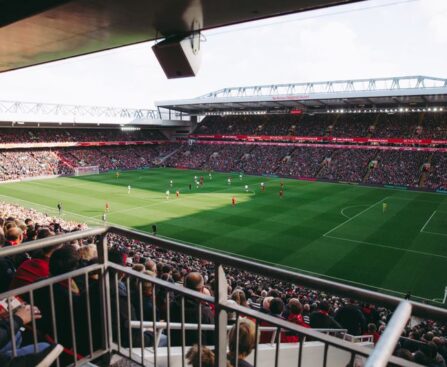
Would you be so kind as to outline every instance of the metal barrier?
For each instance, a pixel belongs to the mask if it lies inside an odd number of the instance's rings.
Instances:
[[[191,246],[139,232],[112,227],[105,227],[70,233],[35,241],[24,246],[8,247],[0,250],[0,257],[11,256],[63,243],[99,236],[98,249],[98,264],[88,266],[66,274],[46,279],[27,286],[0,294],[0,299],[7,298],[10,305],[12,296],[25,295],[31,305],[35,304],[36,293],[48,288],[49,308],[48,317],[52,320],[50,333],[56,343],[61,342],[59,331],[65,331],[60,324],[69,329],[71,336],[64,346],[71,351],[71,364],[76,366],[107,354],[115,353],[144,366],[148,347],[152,347],[153,366],[159,365],[158,351],[163,350],[169,367],[172,348],[172,333],[179,333],[183,367],[185,364],[186,344],[186,334],[196,327],[197,342],[199,350],[206,344],[214,350],[217,366],[227,366],[228,313],[235,313],[236,349],[239,345],[239,327],[244,317],[255,321],[256,333],[272,333],[270,341],[275,345],[275,367],[279,365],[282,347],[280,335],[286,330],[297,336],[300,341],[296,347],[298,366],[302,366],[305,340],[320,342],[324,345],[322,366],[328,366],[329,347],[349,353],[351,363],[358,357],[368,359],[367,366],[381,367],[389,364],[397,366],[416,366],[416,364],[391,356],[403,329],[412,313],[417,316],[437,320],[447,320],[447,310],[442,309],[338,283],[269,266],[208,250]],[[396,309],[385,331],[375,349],[371,348],[311,329],[305,328],[250,308],[229,303],[224,266],[237,268],[295,284]],[[214,264],[215,280],[215,293],[214,297],[133,270],[109,261],[107,235],[110,233],[145,242],[158,247],[179,252],[210,261]],[[61,320],[55,306],[54,288],[62,282],[68,285],[68,307]],[[72,279],[83,279],[85,285],[83,323],[78,323],[79,309],[72,293]],[[143,321],[143,286],[145,282],[152,284],[152,322]],[[199,321],[192,323],[185,316],[185,303],[192,300],[197,303]],[[172,320],[170,304],[174,297],[181,302],[181,320]],[[202,308],[214,305],[214,324],[202,323]],[[39,325],[33,314],[31,325],[33,343],[37,352],[39,337]],[[160,324],[157,319],[157,301],[168,305],[164,311],[166,319]],[[258,366],[259,342],[256,342],[254,353],[254,366]],[[213,339],[212,343],[204,343],[203,334],[212,332]],[[12,354],[16,356],[15,334],[11,333]],[[9,308],[9,327],[14,330],[13,311]],[[162,330],[166,340],[165,347],[159,347]],[[163,299],[158,299],[156,290],[163,290]],[[138,310],[140,318],[134,318],[132,310]],[[136,293],[131,294],[130,281]],[[145,343],[148,338],[152,341],[150,346]],[[139,350],[140,355],[136,357],[135,350]],[[124,314],[128,315],[127,319],[121,319]],[[58,361],[58,366],[67,363]]]

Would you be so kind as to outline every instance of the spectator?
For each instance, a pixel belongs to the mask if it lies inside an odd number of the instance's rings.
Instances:
[[[185,296],[184,302],[185,306],[185,322],[190,323],[198,323],[199,319],[199,311],[202,324],[214,324],[214,316],[210,307],[207,303],[200,303],[196,300]],[[185,278],[184,287],[197,292],[204,293],[204,280],[202,275],[197,272],[190,272]],[[196,330],[188,330],[186,333],[186,344],[191,345],[197,343],[200,336],[202,339],[202,345],[212,345],[214,342],[213,333],[202,331],[201,336]],[[182,309],[181,305],[182,301],[182,297],[179,295],[172,304],[171,317],[173,322],[181,322],[182,314]],[[172,341],[173,345],[181,345],[181,333],[178,331],[172,331]]]
[[[245,318],[241,318],[239,324],[239,338],[237,341],[237,324],[230,330],[229,337],[229,349],[228,358],[229,362],[235,366],[240,367],[253,367],[250,363],[245,360],[250,355],[254,348],[256,343],[256,335],[255,324],[250,320]],[[236,357],[236,350],[239,353]]]
[[[310,327],[318,329],[342,329],[341,325],[330,315],[330,306],[328,302],[324,301],[319,304],[319,310],[312,312],[310,316]]]
[[[12,336],[11,334],[15,335],[16,345],[16,355],[19,357],[29,356],[30,358],[35,352],[34,345],[21,346],[23,340],[21,328],[32,321],[32,313],[34,316],[35,320],[40,320],[42,316],[39,309],[36,307],[33,308],[28,305],[21,305],[15,312],[13,318],[13,330],[11,330],[9,320],[0,320],[0,362],[5,363],[13,358],[12,344],[11,340]],[[46,343],[38,343],[37,347],[38,352],[42,352],[50,346]],[[24,362],[31,360],[29,359],[23,359]]]
[[[297,298],[293,298],[288,301],[287,309],[282,316],[291,323],[307,328],[311,327],[305,323],[302,315],[302,311],[303,307]],[[299,338],[297,334],[290,331],[284,331],[281,335],[281,342],[290,343],[295,343],[299,341]]]
[[[35,257],[32,258],[25,261],[19,266],[11,283],[9,288],[13,289],[21,287],[35,282],[48,277],[49,275],[49,266],[50,258],[54,251],[61,247],[59,244],[55,246],[46,247],[39,251],[35,253]]]
[[[366,332],[366,320],[363,314],[357,305],[356,305],[354,300],[350,299],[348,303],[341,307],[337,312],[335,316],[335,320],[344,328],[348,330],[348,334],[355,335],[362,335],[365,330]]]

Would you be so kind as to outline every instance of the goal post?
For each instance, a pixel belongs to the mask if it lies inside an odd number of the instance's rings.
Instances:
[[[75,167],[74,170],[74,175],[76,176],[91,175],[95,174],[99,174],[99,166],[81,166],[79,167]]]

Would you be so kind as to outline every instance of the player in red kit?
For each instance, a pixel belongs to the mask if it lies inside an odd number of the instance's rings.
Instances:
[[[105,211],[106,213],[109,212],[110,208],[110,206],[108,202],[106,202],[105,207]]]
[[[282,199],[284,194],[283,190],[282,189],[279,191],[279,195],[280,199]]]
[[[234,195],[232,198],[232,206],[235,206],[236,204],[236,199]]]
[[[179,198],[179,190],[177,190],[176,193],[176,197]]]

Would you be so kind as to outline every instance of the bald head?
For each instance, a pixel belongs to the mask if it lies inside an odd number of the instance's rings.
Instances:
[[[147,270],[153,272],[153,273],[157,273],[157,265],[153,260],[149,259],[148,259],[145,264],[146,271]]]
[[[204,280],[201,274],[197,272],[191,272],[185,277],[184,286],[189,289],[201,292],[204,286]]]
[[[22,230],[18,227],[13,227],[9,229],[8,229],[5,235],[6,240],[10,242],[14,242],[18,244],[22,242],[23,238],[23,234]]]

